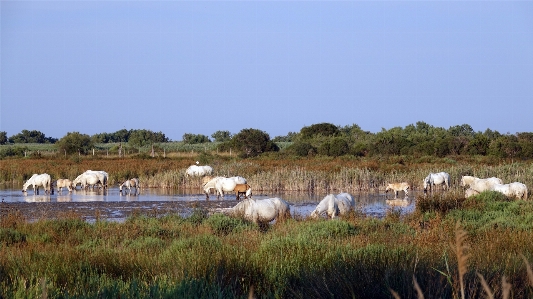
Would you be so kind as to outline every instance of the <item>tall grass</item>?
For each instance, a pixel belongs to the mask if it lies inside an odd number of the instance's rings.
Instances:
[[[313,159],[293,159],[277,155],[245,160],[214,154],[200,153],[192,156],[185,156],[178,158],[155,158],[138,156],[134,158],[119,158],[105,159],[88,157],[82,158],[75,156],[66,158],[14,159],[0,160],[0,182],[20,185],[34,173],[48,172],[53,179],[62,178],[74,179],[78,175],[88,169],[107,171],[110,175],[110,184],[116,184],[132,177],[138,177],[143,187],[154,188],[180,188],[189,189],[200,188],[201,180],[197,178],[185,178],[186,168],[198,160],[203,164],[210,164],[214,169],[214,175],[225,176],[244,176],[253,189],[268,192],[290,191],[309,192],[350,192],[383,190],[388,182],[408,182],[413,190],[422,190],[422,180],[431,172],[445,171],[450,173],[452,188],[462,190],[460,183],[462,175],[472,175],[480,177],[500,177],[505,183],[519,181],[533,189],[533,164],[529,162],[506,162],[502,160],[500,164],[489,165],[467,160],[460,163],[448,158],[428,163],[424,160],[416,160],[399,157],[392,157],[375,159],[318,157]]]

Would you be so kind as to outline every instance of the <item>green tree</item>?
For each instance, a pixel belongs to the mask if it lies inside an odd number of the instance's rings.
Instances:
[[[269,135],[263,131],[255,129],[243,129],[231,139],[232,147],[236,149],[241,153],[241,157],[254,157],[262,153],[270,151],[279,151],[278,146],[271,140]]]
[[[52,138],[47,138],[44,133],[41,132],[36,130],[28,131],[30,130],[22,130],[21,133],[14,135],[9,138],[10,142],[15,143],[55,143],[56,139]]]
[[[129,140],[130,131],[129,131],[125,129],[120,129],[122,130],[116,131],[116,132],[111,134],[111,138],[110,142],[128,142]]]
[[[287,148],[287,151],[297,156],[304,157],[315,154],[318,150],[309,143],[304,141],[297,141]]]
[[[476,133],[472,139],[470,141],[467,147],[467,150],[468,154],[473,155],[486,155],[489,147],[490,142],[489,138],[485,135],[480,133]]]
[[[193,134],[185,133],[182,138],[183,142],[189,144],[199,144],[204,143],[211,142],[208,137],[208,136],[200,134]]]
[[[228,131],[223,131],[219,130],[212,134],[211,136],[214,140],[216,142],[225,142],[231,140],[231,133]]]
[[[132,145],[133,146],[142,146],[149,145],[154,143],[163,142],[168,142],[168,138],[162,133],[160,132],[156,133],[152,131],[142,129],[144,130],[133,130],[131,131],[129,136],[128,143]]]
[[[517,133],[518,142],[521,148],[521,155],[519,155],[523,158],[533,158],[533,133],[529,133],[523,132],[525,133]]]
[[[306,139],[307,139],[319,136],[331,137],[340,134],[340,131],[338,127],[330,123],[321,123],[319,124],[315,124],[301,129],[300,134],[301,138]]]
[[[459,126],[460,125],[453,126],[448,129],[448,131],[452,136],[457,137],[473,137],[475,133],[471,126],[467,124],[464,124]]]
[[[98,133],[100,134],[95,134],[91,136],[91,141],[94,143],[107,143],[114,142],[112,137],[110,133]]]
[[[7,136],[7,132],[4,131],[0,131],[0,144],[6,144],[8,140]]]
[[[297,133],[293,132],[289,132],[287,135],[283,136],[277,136],[273,138],[273,141],[276,142],[291,142],[295,141],[295,137],[297,136]]]
[[[329,151],[329,155],[335,157],[342,156],[348,154],[349,150],[349,146],[347,141],[344,138],[338,137],[332,139],[330,144]]]
[[[58,141],[57,140],[56,145],[60,151],[64,151],[68,154],[78,153],[79,152],[85,154],[91,149],[93,148],[93,144],[89,135],[83,134],[78,133],[80,132],[70,132]]]

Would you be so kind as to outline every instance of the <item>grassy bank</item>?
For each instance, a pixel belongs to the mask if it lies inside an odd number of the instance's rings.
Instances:
[[[365,298],[393,298],[393,293],[402,298],[420,297],[415,281],[425,298],[459,298],[462,290],[467,298],[484,296],[489,289],[498,298],[502,297],[509,282],[512,298],[530,298],[533,294],[527,270],[528,261],[533,261],[533,203],[510,200],[497,193],[484,193],[474,198],[464,199],[453,192],[417,198],[417,211],[403,218],[393,210],[382,220],[367,218],[358,212],[337,221],[291,219],[264,230],[244,221],[221,215],[207,217],[205,211],[197,210],[188,219],[173,215],[157,218],[139,215],[121,223],[101,221],[90,224],[73,215],[54,220],[27,222],[15,211],[2,210],[0,222],[0,295],[5,298],[210,298],[247,297],[251,293],[260,298],[325,298],[342,297]]]

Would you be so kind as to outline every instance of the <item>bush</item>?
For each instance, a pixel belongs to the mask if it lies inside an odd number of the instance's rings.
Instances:
[[[319,124],[315,124],[301,129],[300,134],[301,138],[306,139],[307,139],[319,136],[329,137],[332,136],[336,136],[340,134],[340,131],[338,127],[330,123],[321,123]]]
[[[226,235],[233,232],[238,232],[252,227],[253,225],[243,220],[244,219],[230,217],[226,215],[220,214],[214,214],[208,218],[205,222],[217,235]]]
[[[240,151],[240,155],[242,158],[259,156],[262,153],[272,151],[279,151],[279,147],[272,141],[270,140],[270,136],[266,133],[260,130],[254,129],[243,129],[237,134],[232,138],[232,147]]]
[[[72,154],[80,152],[86,154],[91,148],[95,147],[89,135],[83,134],[78,133],[80,132],[70,132],[56,143],[60,151],[65,152],[68,154]]]
[[[317,149],[310,144],[311,143],[303,142],[295,142],[287,149],[288,151],[289,152],[297,156],[304,157],[310,155],[311,155],[317,152]]]

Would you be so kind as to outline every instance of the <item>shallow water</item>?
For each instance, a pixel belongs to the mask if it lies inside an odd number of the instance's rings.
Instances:
[[[161,189],[157,188],[143,189],[137,194],[133,188],[130,194],[126,191],[120,192],[118,188],[114,187],[104,192],[97,190],[76,190],[72,192],[64,191],[50,195],[46,194],[41,189],[40,194],[36,194],[30,189],[24,194],[20,189],[6,188],[0,189],[0,199],[6,203],[16,203],[19,208],[30,208],[33,203],[51,204],[56,203],[70,203],[66,205],[59,205],[60,208],[71,209],[77,206],[82,206],[86,203],[108,203],[107,209],[116,207],[117,211],[109,211],[110,214],[120,214],[120,210],[128,207],[128,205],[143,209],[152,209],[159,204],[175,203],[184,206],[190,206],[196,203],[204,206],[216,208],[222,205],[230,207],[237,203],[234,194],[227,194],[222,200],[217,200],[215,195],[210,195],[210,199],[206,201],[206,196],[198,190]],[[366,215],[379,218],[384,217],[388,211],[397,210],[402,213],[411,213],[414,209],[416,192],[411,192],[409,197],[398,199],[394,199],[393,195],[384,193],[377,193],[361,192],[352,194],[356,202],[357,209]],[[295,216],[306,217],[313,211],[317,204],[326,194],[313,194],[297,192],[288,192],[269,194],[255,191],[253,198],[258,199],[276,197],[282,198],[291,204],[291,213]]]

